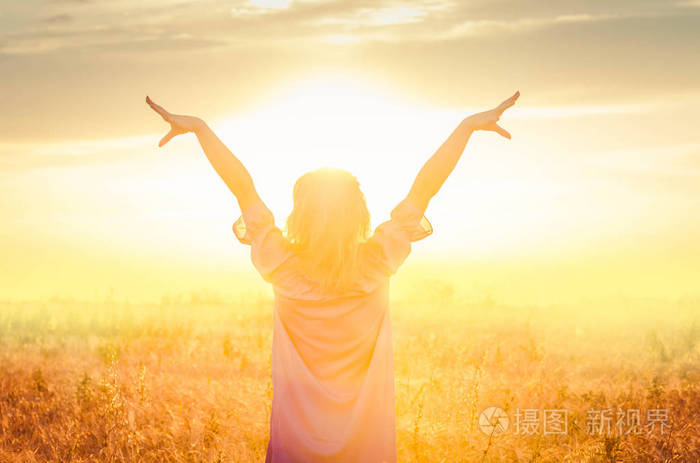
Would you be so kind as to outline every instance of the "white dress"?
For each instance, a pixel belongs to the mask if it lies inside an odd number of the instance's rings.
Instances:
[[[432,233],[432,228],[420,209],[406,199],[391,212],[391,219],[378,226],[369,240],[361,246],[363,276],[354,288],[342,294],[323,295],[315,284],[305,275],[281,230],[275,226],[272,214],[262,202],[247,208],[233,226],[239,241],[251,245],[251,259],[262,277],[273,285],[275,295],[272,364],[273,393],[267,463],[309,463],[313,462],[354,463],[396,463],[396,444],[393,358],[389,303],[389,279],[408,256],[412,243]]]

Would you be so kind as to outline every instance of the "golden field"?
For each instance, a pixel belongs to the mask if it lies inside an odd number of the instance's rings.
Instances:
[[[489,295],[480,301],[465,301],[452,285],[435,283],[416,284],[413,294],[397,294],[392,305],[396,385],[397,438],[400,461],[409,462],[692,462],[700,460],[700,327],[697,322],[700,301],[691,299],[673,302],[621,299],[595,303],[542,306],[509,306]],[[0,462],[242,462],[263,461],[267,444],[271,386],[272,299],[267,293],[243,294],[237,301],[199,294],[165,298],[159,303],[141,304],[108,300],[90,303],[59,299],[0,304]],[[606,410],[640,410],[642,427],[646,424],[647,409],[667,409],[666,429],[621,434],[615,425],[601,433],[590,427],[588,412]],[[567,434],[544,434],[542,420],[532,434],[516,433],[515,416],[518,410],[567,409]],[[493,405],[506,410],[511,424],[503,434],[490,436],[480,430],[478,419],[482,410]]]

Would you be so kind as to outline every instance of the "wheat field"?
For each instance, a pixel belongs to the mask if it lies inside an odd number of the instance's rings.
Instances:
[[[700,301],[617,300],[606,303],[516,307],[504,305],[489,297],[479,301],[464,301],[447,285],[422,290],[420,298],[395,299],[391,308],[394,338],[398,460],[408,462],[700,462],[700,328],[697,323]],[[262,462],[265,454],[271,396],[272,299],[263,292],[231,300],[199,294],[165,298],[159,303],[140,304],[108,300],[91,303],[58,299],[0,305],[0,462]],[[609,430],[596,425],[593,413],[606,410],[610,413],[639,409],[642,427],[631,432],[616,425],[614,418]],[[486,432],[479,421],[482,410],[493,406],[501,408],[510,419],[506,430]],[[544,410],[566,410],[566,433],[543,433]],[[648,410],[667,410],[655,429],[647,429]],[[517,415],[530,410],[530,433],[515,420]]]

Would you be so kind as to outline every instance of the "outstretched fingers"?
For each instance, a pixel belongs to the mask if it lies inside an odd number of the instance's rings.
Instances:
[[[493,131],[506,138],[510,140],[511,138],[511,134],[497,123],[498,119],[503,113],[505,110],[513,106],[519,97],[521,92],[516,91],[512,96],[501,103],[495,110],[498,115],[497,119],[489,129]]]
[[[513,106],[519,97],[521,92],[517,91],[516,92],[516,93],[512,95],[512,96],[501,103],[497,108],[500,113],[502,113],[507,109]]]
[[[155,103],[147,96],[146,99],[147,104],[163,118],[166,122],[170,122],[169,118],[170,114],[162,107],[159,105]]]

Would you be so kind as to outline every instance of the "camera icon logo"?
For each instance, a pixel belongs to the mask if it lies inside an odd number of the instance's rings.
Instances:
[[[497,436],[507,431],[510,422],[507,413],[501,408],[492,406],[483,410],[478,419],[478,424],[481,431],[488,436]]]

